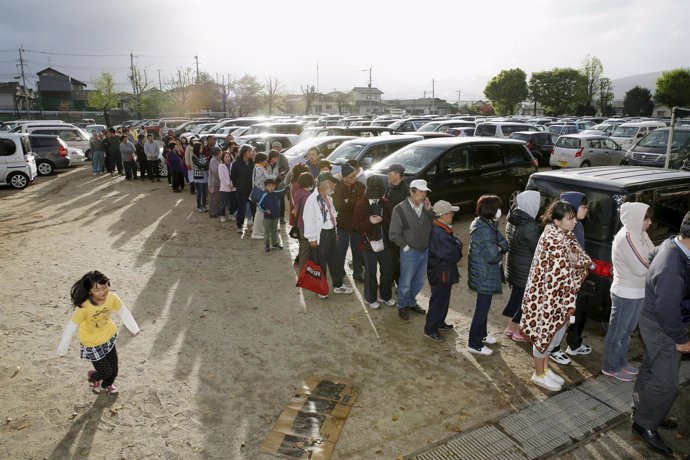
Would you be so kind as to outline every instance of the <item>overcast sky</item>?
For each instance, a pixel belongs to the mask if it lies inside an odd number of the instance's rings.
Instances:
[[[483,98],[482,91],[488,79],[503,69],[519,67],[528,73],[559,67],[579,67],[587,54],[599,56],[610,78],[690,66],[690,0],[616,0],[408,1],[259,1],[156,0],[150,1],[0,0],[0,81],[11,81],[18,73],[18,47],[26,49],[27,72],[35,82],[35,73],[49,65],[77,79],[91,83],[103,70],[112,73],[123,91],[128,89],[129,52],[135,54],[135,65],[147,69],[148,76],[158,84],[158,68],[164,83],[177,68],[195,67],[194,54],[198,54],[200,71],[237,78],[248,72],[264,80],[270,75],[278,77],[285,91],[298,92],[301,85],[318,83],[321,92],[367,85],[371,66],[373,85],[384,91],[384,98],[419,97],[432,90],[432,79],[436,79],[435,95],[455,102],[459,93],[462,100]],[[65,56],[36,53],[44,52],[95,56]]]

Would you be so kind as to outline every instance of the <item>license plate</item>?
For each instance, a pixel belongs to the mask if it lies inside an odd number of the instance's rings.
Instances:
[[[559,166],[563,167],[567,167],[568,164],[567,161],[559,161]]]

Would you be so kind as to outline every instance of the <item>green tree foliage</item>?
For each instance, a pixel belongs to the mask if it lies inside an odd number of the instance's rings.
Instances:
[[[201,72],[195,83],[191,87],[191,97],[186,108],[187,112],[198,113],[205,110],[212,111],[220,111],[222,108],[222,90],[216,81],[207,72]]]
[[[651,116],[654,106],[652,95],[650,90],[639,86],[635,86],[625,94],[624,103],[624,114],[631,116]]]
[[[587,55],[580,70],[584,78],[585,83],[584,92],[584,99],[581,104],[586,107],[593,107],[593,102],[600,88],[600,82],[603,77],[603,66],[599,58]]]
[[[103,115],[107,126],[111,126],[109,111],[118,108],[119,104],[119,97],[116,91],[112,75],[104,72],[94,83],[95,90],[88,94],[87,105],[103,112]]]
[[[254,75],[245,74],[244,76],[231,82],[230,86],[231,90],[230,105],[232,111],[236,116],[241,117],[256,113],[259,109],[263,92],[263,86]]]
[[[345,111],[349,111],[349,109],[354,103],[353,96],[351,92],[337,92],[333,95],[335,96],[335,101],[339,111],[339,114],[342,115]]]
[[[664,72],[657,80],[655,98],[658,103],[664,104],[670,107],[690,107],[690,70],[680,68],[668,72]]]
[[[514,113],[516,106],[528,97],[528,90],[525,72],[518,68],[503,70],[489,81],[484,90],[484,94],[489,100],[497,113],[503,115],[509,115]]]
[[[598,93],[597,91],[596,101],[599,108],[599,113],[604,116],[610,115],[612,108],[610,104],[613,100],[614,96],[612,83],[610,79],[606,77],[602,77],[599,82]]]
[[[571,68],[555,68],[549,71],[536,72],[531,75],[529,86],[529,94],[535,101],[541,103],[546,113],[553,115],[559,115],[571,113],[575,113],[577,106],[583,103],[585,98],[586,86],[585,78],[578,70]]]

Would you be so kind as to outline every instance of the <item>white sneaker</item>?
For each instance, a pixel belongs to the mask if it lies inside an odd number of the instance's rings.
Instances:
[[[490,335],[487,335],[487,336],[483,338],[483,342],[489,344],[495,344],[497,343],[497,339],[494,337]]]
[[[484,355],[488,356],[492,354],[493,352],[494,351],[484,345],[481,349],[477,349],[470,347],[467,348],[468,352],[475,354]]]
[[[262,235],[256,235],[252,234],[251,237],[251,239],[256,240],[263,240],[264,238],[264,236]]]
[[[376,301],[372,303],[367,302],[368,306],[372,309],[379,309],[380,307],[380,305],[378,301]]]
[[[586,355],[591,353],[592,352],[592,348],[590,346],[583,343],[577,349],[573,350],[572,350],[569,345],[567,349],[566,348],[566,353],[572,356],[579,355]]]
[[[541,377],[537,376],[534,372],[531,377],[531,381],[536,385],[551,391],[561,391],[561,386],[554,381],[549,378],[548,374]]]
[[[379,298],[378,301],[384,303],[389,306],[395,306],[396,302],[395,300],[391,298],[390,300],[386,301],[382,299]]]
[[[550,369],[548,369],[544,372],[546,372],[546,376],[559,386],[561,386],[565,383],[565,379],[564,379]]]
[[[327,299],[328,297],[328,295],[323,295],[319,294],[318,297],[321,299]]]
[[[562,350],[560,350],[556,352],[552,352],[550,355],[550,359],[555,362],[562,365],[568,365],[572,362],[570,358],[567,356],[565,354]]]
[[[220,221],[221,223],[225,223],[226,222],[226,218],[224,216],[220,216],[219,222]]]
[[[247,226],[249,227],[253,226],[253,219],[247,219]]]
[[[334,293],[341,294],[351,294],[353,293],[353,289],[350,287],[343,285],[342,286],[336,287],[333,290]]]

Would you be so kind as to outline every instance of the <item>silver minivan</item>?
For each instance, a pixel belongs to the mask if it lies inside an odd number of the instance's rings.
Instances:
[[[560,136],[554,146],[549,162],[550,166],[554,169],[567,168],[597,166],[619,166],[626,152],[618,144],[607,137],[599,135],[572,134]]]
[[[82,129],[72,125],[68,125],[64,127],[57,126],[47,127],[28,127],[27,132],[31,134],[52,135],[57,136],[65,142],[68,147],[76,148],[82,150],[85,154],[87,158],[91,158],[90,145],[90,141],[91,135]]]
[[[37,168],[35,159],[27,135],[14,133],[4,133],[0,135],[0,184],[7,184],[16,189],[23,189],[31,183],[37,175]]]

